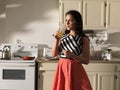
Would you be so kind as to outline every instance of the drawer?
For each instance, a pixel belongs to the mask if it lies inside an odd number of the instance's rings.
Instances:
[[[117,70],[117,66],[114,64],[89,64],[87,65],[83,65],[86,71],[90,71],[99,72],[97,71],[102,72],[116,72]]]

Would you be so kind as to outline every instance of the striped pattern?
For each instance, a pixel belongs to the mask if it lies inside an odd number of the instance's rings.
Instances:
[[[82,42],[81,36],[78,35],[74,36],[68,34],[66,35],[65,36],[61,38],[60,42],[61,46],[60,44],[61,48],[61,50],[66,50],[71,52],[77,55],[80,55],[81,54]],[[64,56],[62,52],[60,56],[61,57],[66,57],[65,54]]]

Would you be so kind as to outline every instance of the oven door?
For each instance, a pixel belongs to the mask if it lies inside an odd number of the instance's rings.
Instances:
[[[6,66],[2,65],[2,67],[0,64],[0,90],[35,90],[35,66],[33,65],[4,65]]]

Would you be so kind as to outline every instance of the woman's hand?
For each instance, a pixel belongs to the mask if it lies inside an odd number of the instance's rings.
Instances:
[[[73,58],[73,53],[69,51],[63,50],[64,55],[68,58]]]
[[[57,31],[53,36],[58,40],[63,37],[64,33],[62,31],[58,30]]]
[[[60,39],[59,34],[59,30],[55,32],[57,33],[54,34],[55,39],[59,40]]]
[[[58,35],[58,32],[59,30],[53,35],[55,39],[55,42],[52,48],[52,56],[54,57],[58,55],[59,55],[60,51],[60,38],[56,35]]]

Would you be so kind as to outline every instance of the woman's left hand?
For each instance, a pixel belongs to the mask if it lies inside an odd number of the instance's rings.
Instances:
[[[63,50],[64,55],[68,58],[73,58],[73,53],[69,51]]]

